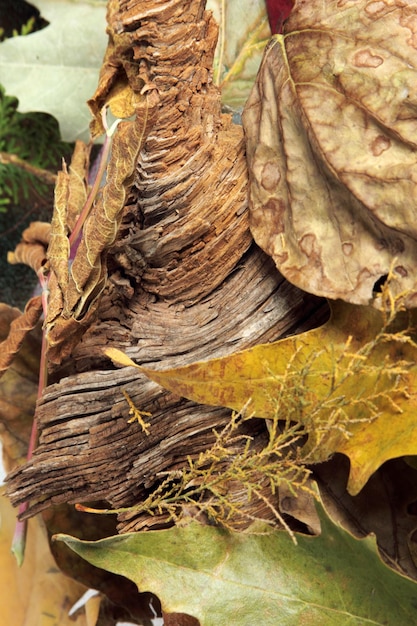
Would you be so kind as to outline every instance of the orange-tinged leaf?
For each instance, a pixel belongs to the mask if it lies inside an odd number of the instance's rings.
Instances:
[[[320,328],[270,344],[261,345],[229,356],[170,370],[157,371],[137,365],[118,350],[106,349],[107,356],[124,366],[133,365],[150,378],[171,391],[203,404],[226,406],[238,411],[246,406],[248,412],[258,417],[301,422],[309,434],[309,440],[304,449],[311,463],[323,461],[336,452],[347,454],[352,462],[348,488],[351,494],[357,493],[376,469],[388,459],[414,453],[417,449],[417,425],[415,419],[417,400],[417,347],[406,334],[398,330],[409,321],[400,316],[387,333],[384,315],[371,307],[364,307],[338,302],[332,305],[332,316],[329,322]]]
[[[71,617],[67,613],[87,589],[84,586],[63,575],[58,569],[50,553],[47,537],[39,517],[30,520],[25,561],[20,569],[10,549],[16,518],[13,508],[4,496],[0,496],[0,582],[2,590],[1,609],[1,623],[5,625],[24,626],[46,626],[56,624],[63,626],[94,626],[95,621],[88,619],[84,608]]]
[[[36,273],[40,270],[44,262],[45,262],[46,254],[45,246],[38,243],[33,243],[19,242],[13,252],[7,252],[7,262],[13,265],[21,263],[30,266]]]
[[[0,375],[8,368],[17,353],[21,347],[27,335],[36,325],[40,319],[42,312],[42,300],[41,296],[34,296],[28,302],[23,313],[16,315],[10,325],[8,336],[0,344]]]
[[[135,106],[136,98],[133,91],[126,80],[119,78],[118,82],[114,83],[108,95],[106,102],[110,109],[112,114],[117,118],[127,118],[133,116],[135,112]]]
[[[40,328],[38,327],[35,332],[31,332],[26,335],[23,344],[10,366],[0,379],[0,437],[2,445],[3,459],[3,465],[8,472],[26,458],[27,448],[32,426],[38,390],[39,362],[41,345]],[[21,311],[0,302],[0,340],[8,338],[12,321],[20,321]],[[0,343],[3,353],[6,354],[4,343]]]

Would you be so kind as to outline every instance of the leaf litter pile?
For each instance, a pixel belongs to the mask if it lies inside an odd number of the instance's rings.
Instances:
[[[202,1],[109,1],[107,14],[109,41],[96,92],[88,103],[93,114],[92,135],[106,134],[97,176],[90,180],[90,147],[77,141],[71,163],[58,174],[51,224],[33,223],[9,259],[33,267],[45,291],[29,301],[24,313],[1,305],[1,430],[7,469],[6,493],[25,519],[41,514],[50,534],[59,533],[50,548],[61,570],[102,593],[102,603],[120,604],[143,625],[151,622],[149,591],[158,596],[167,623],[188,624],[191,615],[201,624],[412,624],[417,604],[416,515],[417,492],[416,355],[414,199],[416,195],[415,101],[417,56],[414,1],[297,0],[287,21],[266,47],[269,27],[260,2],[255,8],[244,45],[228,38],[233,3],[213,5],[222,29],[217,53],[218,22]],[[223,112],[221,97],[232,106],[264,48],[265,54],[243,114],[243,127]],[[37,442],[27,461],[23,461],[39,366],[32,354],[41,345],[40,390],[36,408]],[[283,2],[280,13],[270,12],[270,24],[278,30],[292,3]],[[91,564],[126,579],[107,578]],[[107,122],[107,108],[122,121]],[[28,395],[19,405],[22,384]]]

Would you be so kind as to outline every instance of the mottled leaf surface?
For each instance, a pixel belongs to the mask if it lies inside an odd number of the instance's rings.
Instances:
[[[298,0],[284,27],[284,35],[275,35],[266,51],[260,71],[243,116],[251,181],[251,229],[256,241],[274,260],[279,269],[290,282],[311,293],[359,304],[380,303],[373,286],[392,269],[395,279],[392,286],[395,293],[403,293],[406,305],[413,308],[417,303],[417,261],[415,200],[417,196],[417,120],[415,112],[417,97],[417,41],[415,33],[416,0],[400,2]]]
[[[299,535],[297,547],[285,532],[258,534],[234,533],[217,528],[193,523],[184,528],[121,535],[95,542],[83,542],[67,535],[58,535],[70,548],[94,565],[122,575],[134,581],[140,590],[150,590],[160,598],[165,611],[186,613],[199,619],[201,626],[238,626],[258,624],[265,626],[297,626],[301,624],[342,625],[387,624],[405,625],[413,622],[417,604],[417,587],[414,583],[393,573],[380,561],[373,536],[359,541],[331,522],[321,511],[322,535],[314,538]]]

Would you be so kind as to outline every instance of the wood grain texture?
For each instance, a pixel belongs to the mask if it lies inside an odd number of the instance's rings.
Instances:
[[[109,3],[110,46],[95,101],[105,98],[116,75],[125,73],[134,92],[149,83],[156,87],[160,100],[157,116],[140,153],[135,179],[127,200],[118,237],[107,258],[108,281],[98,309],[98,317],[68,358],[51,373],[51,381],[36,409],[41,436],[32,461],[8,475],[7,490],[14,504],[30,500],[29,516],[55,503],[106,500],[113,508],[137,504],[159,483],[158,473],[180,467],[189,455],[196,456],[214,441],[213,428],[220,429],[229,421],[230,411],[194,404],[166,391],[129,368],[115,369],[101,351],[110,345],[124,350],[138,362],[170,367],[219,356],[313,326],[325,320],[328,311],[324,301],[294,288],[280,276],[271,260],[253,243],[248,226],[247,197],[248,178],[242,129],[221,112],[220,94],[212,82],[211,68],[218,28],[202,1],[174,0],[122,0]],[[142,432],[138,423],[128,423],[128,405],[121,391],[125,389],[137,407],[152,414],[149,437]],[[164,523],[164,518],[120,514],[120,531],[132,530]],[[262,445],[267,434],[262,420],[252,420],[248,429],[258,445]],[[252,500],[247,509],[260,511],[265,504]]]

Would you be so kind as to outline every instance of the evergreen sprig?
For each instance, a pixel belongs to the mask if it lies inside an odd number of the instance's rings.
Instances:
[[[32,189],[42,196],[46,194],[47,188],[45,177],[36,173],[36,169],[43,170],[54,167],[63,154],[68,153],[68,145],[61,140],[57,119],[48,114],[39,112],[31,112],[23,114],[18,111],[18,99],[13,96],[6,95],[4,88],[0,85],[0,211],[4,211],[11,204],[18,204],[22,199],[27,200]],[[30,164],[33,168],[22,167],[22,161]],[[14,162],[5,155],[15,156]]]

